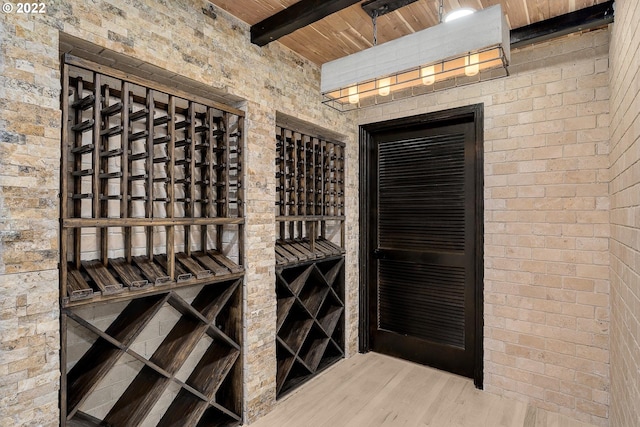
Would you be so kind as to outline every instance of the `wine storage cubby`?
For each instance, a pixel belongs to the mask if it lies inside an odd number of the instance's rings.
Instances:
[[[344,283],[344,145],[282,127],[276,127],[276,180],[277,184],[276,215],[278,238],[276,243],[277,339],[277,396],[281,397],[332,364],[344,357]]]
[[[61,425],[75,426],[194,426],[201,425],[234,426],[242,423],[241,319],[243,268],[242,136],[244,112],[211,101],[66,54],[63,60],[63,128],[61,178],[61,240],[60,287],[62,315],[62,344]],[[92,396],[125,364],[137,366],[128,386],[118,391],[109,408],[91,408]],[[149,327],[167,329],[150,355],[141,351]],[[88,313],[110,310],[117,314],[106,328],[97,327]],[[92,344],[80,353],[66,342],[69,335],[81,335]],[[169,329],[165,314],[177,319]],[[189,299],[183,295],[198,291]]]

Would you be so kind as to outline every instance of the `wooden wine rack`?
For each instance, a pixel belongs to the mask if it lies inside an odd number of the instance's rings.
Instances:
[[[170,384],[180,387],[159,422],[158,426],[234,426],[242,423],[241,314],[243,266],[242,136],[244,112],[65,54],[63,61],[63,125],[61,191],[61,275],[62,337],[61,426],[137,426],[144,422]],[[125,353],[143,366],[101,421],[83,410],[83,404]],[[158,320],[161,308],[171,308],[181,316],[148,359],[132,349],[146,325]],[[67,373],[67,334],[69,325],[82,327],[96,340]],[[86,306],[127,303],[107,329],[102,330],[78,313]],[[185,382],[175,377],[201,341],[211,342]],[[180,290],[197,286],[198,294],[190,303],[180,296]]]
[[[280,397],[306,381],[344,356],[344,145],[314,137],[282,127],[277,127],[276,132],[277,199],[276,204],[279,233],[276,248],[277,298],[277,396]],[[339,245],[329,236],[331,232],[338,235]]]
[[[180,390],[160,420],[157,426],[200,426],[217,425],[232,426],[241,424],[242,403],[240,399],[242,388],[240,366],[240,314],[237,308],[241,300],[241,279],[205,285],[191,304],[172,291],[133,299],[104,332],[69,309],[64,309],[64,325],[72,321],[89,330],[96,338],[91,347],[68,372],[65,379],[66,413],[63,425],[76,426],[136,426],[143,422],[171,381],[179,386]],[[95,418],[80,410],[81,406],[125,353],[142,362],[143,366],[103,420]],[[132,350],[132,345],[145,327],[164,305],[168,305],[182,315],[149,359]],[[213,341],[185,382],[176,378],[176,374],[198,343],[206,335]]]

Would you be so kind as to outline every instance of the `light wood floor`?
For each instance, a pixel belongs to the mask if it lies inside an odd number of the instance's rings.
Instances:
[[[430,368],[375,353],[356,355],[337,364],[279,402],[274,411],[253,423],[251,427],[461,427],[588,427],[589,425],[541,410],[530,407],[526,404],[486,393],[475,389],[471,380]]]

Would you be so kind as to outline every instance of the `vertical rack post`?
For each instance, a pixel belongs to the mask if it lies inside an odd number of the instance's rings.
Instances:
[[[279,213],[282,217],[286,215],[287,204],[287,200],[286,163],[286,139],[285,128],[280,128],[280,147],[279,164],[280,168],[279,183],[279,193],[280,197],[279,202]],[[279,239],[284,240],[286,233],[286,226],[284,221],[279,222]]]
[[[294,179],[295,181],[295,207],[294,211],[296,216],[304,216],[304,212],[303,201],[305,196],[304,187],[304,172],[304,152],[302,146],[303,142],[301,133],[293,133],[295,159],[294,168],[296,175]],[[303,221],[297,221],[297,238],[301,239],[303,236]]]
[[[185,194],[185,216],[190,218],[194,216],[195,192],[195,118],[194,103],[189,100],[187,113],[189,124],[185,131],[185,161],[189,161],[185,166],[185,176],[184,178],[185,186],[184,190]],[[185,252],[189,257],[191,254],[191,227],[187,224],[184,228],[184,238]]]
[[[73,203],[73,216],[79,219],[82,215],[82,180],[81,176],[74,176]],[[74,228],[73,233],[73,247],[74,267],[79,270],[81,262],[81,228]],[[84,87],[82,78],[78,77],[76,83],[76,91],[74,101],[79,102],[82,97]],[[74,157],[74,171],[82,171],[82,154],[76,154]],[[74,137],[74,149],[79,150],[82,145],[82,133],[75,132]],[[76,125],[82,122],[82,109],[75,109],[74,120]]]
[[[201,171],[203,181],[208,182],[205,189],[206,201],[204,208],[204,217],[211,218],[215,216],[214,209],[214,201],[216,197],[215,182],[213,172],[214,146],[214,130],[218,131],[219,127],[215,125],[212,108],[207,107],[205,119],[208,127],[205,138],[206,148],[206,152]],[[201,246],[205,252],[208,248],[208,227],[204,224],[201,228]]]
[[[100,173],[100,154],[101,146],[100,129],[101,131],[100,100],[101,96],[100,91],[100,74],[94,72],[93,75],[94,79],[93,86],[94,97],[93,114],[93,130],[92,134],[93,138],[93,147],[92,166],[93,170],[92,183],[92,191],[93,195],[92,200],[92,215],[95,219],[101,217],[99,196],[100,192],[100,181],[99,177]]]
[[[340,207],[338,215],[342,216],[346,216],[345,205],[345,180],[346,176],[345,169],[345,147],[341,145],[337,145],[339,155],[338,158],[339,176],[338,174],[337,182],[338,202]],[[341,221],[340,228],[340,244],[343,249],[345,246],[345,221]]]
[[[286,159],[287,187],[288,201],[287,216],[296,216],[297,212],[296,210],[297,206],[296,180],[297,180],[295,165],[296,160],[295,145],[295,136],[293,132],[288,131],[289,139],[288,137],[289,142],[287,146],[287,151],[288,155]],[[289,221],[289,233],[288,238],[292,240],[295,236],[295,224],[293,221]]]
[[[217,217],[228,217],[229,205],[229,171],[230,131],[229,114],[225,111],[222,116],[222,125],[224,130],[224,134],[222,140],[222,146],[218,145],[216,164],[217,172],[217,177],[216,181],[218,185],[217,200]],[[223,239],[224,228],[221,224],[216,227],[216,249],[221,252],[223,251]]]
[[[224,126],[226,130],[224,137],[224,145],[222,153],[222,158],[223,162],[221,170],[222,174],[221,178],[224,186],[224,190],[222,206],[223,207],[221,216],[227,218],[229,217],[230,189],[230,150],[230,114],[226,112],[223,114]],[[235,132],[239,132],[239,128],[238,130]]]
[[[100,74],[94,72],[93,75],[94,80],[93,85],[94,98],[93,113],[93,147],[92,166],[93,170],[92,183],[92,217],[97,218],[102,217],[100,198],[100,174],[101,144],[101,138],[100,134],[102,121],[100,112],[101,108],[101,78]],[[104,252],[106,233],[106,229],[99,227],[96,230],[98,243],[100,250],[100,256],[104,265],[106,265],[106,255]]]
[[[166,205],[166,214],[167,218],[174,219],[175,189],[174,190],[175,180],[174,174],[175,160],[175,97],[169,94],[169,100],[167,110],[169,120],[167,126],[167,132],[169,139],[167,148],[168,164],[166,164],[166,172],[167,176],[166,189],[167,200]],[[175,229],[172,224],[166,227],[166,244],[167,272],[168,276],[174,279],[176,278],[175,269]]]
[[[321,161],[321,169],[320,167],[321,175],[321,193],[321,207],[320,214],[322,217],[327,216],[327,208],[328,196],[327,198],[328,184],[327,180],[328,175],[327,171],[328,167],[328,161],[327,146],[326,141],[322,140],[321,143],[320,155]],[[323,218],[320,223],[320,234],[323,239],[326,238],[326,222]]]
[[[96,117],[98,117],[100,132],[98,133],[100,142],[99,153],[100,162],[97,168],[99,171],[98,175],[99,179],[99,192],[97,195],[99,206],[99,217],[108,217],[109,201],[108,195],[109,191],[108,186],[109,182],[108,177],[108,167],[109,158],[107,155],[110,149],[108,136],[102,136],[103,130],[109,130],[109,117],[101,115],[102,106],[108,107],[110,93],[108,85],[105,84],[96,90],[96,97],[105,100],[97,105],[101,106],[97,111]],[[109,228],[101,228],[100,251],[103,265],[108,265],[108,242]]]
[[[237,179],[237,205],[238,213],[237,211],[238,218],[244,218],[244,188],[245,184],[242,179],[242,171],[244,167],[245,154],[244,143],[244,117],[240,116],[238,119],[238,131],[239,133],[236,139],[237,161],[238,168]],[[244,222],[240,222],[238,226],[238,262],[241,266],[245,265],[244,258]]]
[[[120,218],[125,219],[132,215],[132,203],[130,198],[132,181],[130,180],[129,157],[131,150],[129,149],[128,138],[130,130],[129,125],[129,82],[122,81],[120,96],[121,110],[121,124],[122,128],[120,141],[122,152],[121,169],[122,173],[120,189],[122,197],[120,205]],[[124,250],[127,263],[131,264],[132,258],[132,227],[124,227]]]
[[[147,175],[145,190],[146,190],[145,219],[154,219],[154,140],[154,116],[155,112],[154,91],[151,89],[146,89],[146,103],[147,115],[146,119],[147,131],[146,148],[147,154],[145,167]],[[152,225],[145,226],[146,234],[146,243],[147,257],[151,262],[154,257],[154,230]],[[169,277],[173,278],[170,274]]]
[[[61,161],[61,172],[60,181],[61,185],[60,198],[60,228],[61,232],[60,243],[60,281],[59,285],[61,298],[67,294],[66,289],[68,268],[67,263],[67,258],[69,233],[68,229],[64,226],[64,220],[69,218],[69,184],[68,180],[69,174],[69,142],[68,138],[69,126],[69,79],[67,78],[69,71],[69,66],[63,63],[62,68],[62,77],[63,75],[61,96],[62,100]],[[67,411],[61,411],[63,414]],[[60,323],[64,323],[63,319]]]

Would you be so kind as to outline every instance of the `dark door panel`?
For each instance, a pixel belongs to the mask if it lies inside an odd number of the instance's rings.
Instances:
[[[465,348],[464,312],[464,283],[465,275],[464,268],[399,261],[380,261],[378,269],[378,294],[379,314],[378,329],[416,337],[437,343],[450,345],[463,349]]]
[[[366,216],[370,222],[367,246],[370,250],[368,262],[369,330],[370,349],[471,377],[478,376],[478,332],[481,328],[481,317],[477,315],[478,299],[482,289],[478,272],[478,220],[482,218],[478,201],[482,196],[478,182],[478,145],[477,124],[466,115],[459,120],[404,125],[371,133],[369,141],[370,157],[368,176],[368,203]]]

